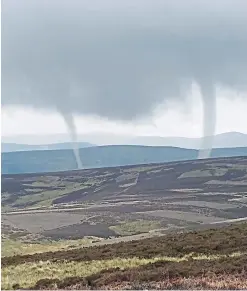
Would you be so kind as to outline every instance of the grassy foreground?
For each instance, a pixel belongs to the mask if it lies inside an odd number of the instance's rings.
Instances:
[[[70,250],[65,250],[28,255],[20,255],[2,258],[2,289],[9,289],[17,288],[40,289],[170,289],[247,289],[247,224],[243,223],[227,227],[175,235],[122,243]]]
[[[2,239],[1,246],[1,253],[2,257],[7,257],[17,255],[30,255],[39,253],[50,252],[56,252],[54,251],[73,249],[80,248],[88,245],[93,241],[97,241],[97,238],[83,238],[85,239],[73,240],[48,241],[42,241],[37,243],[33,243],[23,242],[19,240],[9,239]]]

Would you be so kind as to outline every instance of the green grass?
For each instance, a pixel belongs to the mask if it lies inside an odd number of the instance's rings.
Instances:
[[[2,204],[1,209],[2,213],[11,211],[14,209],[12,207],[8,205],[4,205],[4,207]]]
[[[36,194],[42,192],[39,188],[26,188],[25,190],[26,192],[30,192],[31,196],[33,194]]]
[[[156,221],[149,221],[142,220],[138,221],[130,222],[123,223],[119,225],[112,226],[109,228],[113,230],[118,234],[124,236],[132,235],[137,234],[146,233],[152,230],[157,229],[161,227],[160,223]]]
[[[28,263],[15,266],[11,266],[2,269],[2,288],[6,289],[10,289],[15,284],[19,284],[23,288],[29,288],[33,286],[38,280],[46,278],[52,279],[56,278],[61,280],[66,277],[75,276],[87,276],[98,272],[102,270],[119,267],[121,268],[134,267],[153,262],[157,261],[159,259],[139,259],[135,258],[127,259],[122,259],[117,258],[109,260],[100,260],[84,262],[62,262],[54,263],[48,262]]]
[[[178,177],[179,179],[188,178],[206,177],[219,177],[225,175],[227,173],[228,169],[222,168],[211,168],[213,169],[209,169],[195,170],[186,172],[182,174]]]
[[[27,192],[30,192],[30,195],[19,196],[15,201],[7,206],[3,206],[2,210],[6,212],[22,206],[24,208],[28,208],[28,203],[33,202],[32,208],[35,207],[39,207],[44,206],[48,207],[52,205],[55,199],[63,196],[75,191],[101,185],[105,180],[101,178],[90,178],[86,181],[82,183],[76,182],[70,182],[61,180],[57,180],[52,177],[54,179],[49,179],[50,176],[46,177],[40,176],[38,180],[32,183],[31,186],[34,187],[30,189],[30,184],[24,184],[27,188]],[[2,201],[6,200],[11,194],[5,193]],[[55,189],[45,189],[49,187],[53,187]],[[43,187],[43,190],[38,187]],[[18,207],[15,207],[16,204]]]
[[[124,173],[128,172],[126,173],[135,172],[145,172],[151,170],[157,169],[162,167],[163,165],[148,166],[147,164],[147,166],[143,166],[135,167],[127,169],[123,169],[122,172]]]
[[[38,243],[33,243],[24,242],[20,240],[16,240],[5,238],[3,239],[2,240],[1,249],[1,253],[2,257],[6,256],[23,255],[47,252],[52,252],[62,250],[80,248],[84,246],[90,245],[94,240],[95,242],[95,238],[86,238],[75,240],[70,240],[48,241],[41,241]]]
[[[14,204],[19,204],[24,206],[25,208],[25,204],[29,203],[30,202],[35,202],[35,205],[32,205],[32,207],[39,206],[51,206],[53,200],[62,196],[65,195],[69,194],[70,192],[79,190],[87,188],[89,186],[86,184],[76,183],[72,183],[74,184],[67,186],[63,189],[59,189],[43,191],[35,194],[22,196],[15,200]],[[11,208],[14,208],[13,204]]]

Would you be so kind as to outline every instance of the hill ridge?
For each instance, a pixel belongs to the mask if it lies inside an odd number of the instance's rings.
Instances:
[[[198,156],[198,151],[199,150],[167,146],[152,146],[122,145],[113,145],[109,146],[101,146],[82,148],[79,151],[84,168],[91,168],[114,167],[128,165],[136,165],[154,163],[170,162],[175,161],[195,160]],[[6,174],[53,172],[59,171],[74,170],[77,168],[75,158],[72,150],[66,149],[59,150],[50,150],[28,151],[18,152],[2,153],[2,173]],[[238,147],[234,148],[225,148],[213,149],[211,157],[247,156],[247,147]]]

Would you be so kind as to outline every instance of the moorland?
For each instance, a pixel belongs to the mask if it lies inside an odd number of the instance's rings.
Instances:
[[[101,168],[61,172],[9,175],[2,175],[2,288],[7,289],[19,288],[38,289],[180,289],[196,288],[241,289],[247,288],[246,264],[247,260],[246,230],[247,208],[247,157],[242,157],[216,158],[218,159],[198,160]]]

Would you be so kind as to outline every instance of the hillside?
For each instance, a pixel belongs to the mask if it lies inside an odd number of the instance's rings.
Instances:
[[[133,146],[123,145],[121,146],[105,146],[84,148],[80,149],[80,155],[84,168],[114,167],[119,166],[141,164],[189,160],[196,159],[198,155],[198,150],[170,147],[161,147]],[[71,170],[76,169],[76,162],[72,150],[50,150],[52,151],[44,150],[38,151],[28,151],[22,152],[2,153],[2,173],[5,174],[32,173],[53,172]],[[229,148],[213,149],[212,153],[212,157],[247,156],[247,147],[241,148]]]
[[[89,215],[85,221],[103,222],[102,230],[107,225],[118,222],[117,213],[120,221],[126,218],[126,212],[133,221],[138,219],[157,220],[166,222],[170,219],[177,225],[182,219],[186,225],[190,224],[207,223],[246,216],[247,157],[231,158],[224,158],[155,164],[138,165],[132,166],[93,169],[42,174],[2,175],[2,210],[6,211],[26,209],[32,207],[43,207],[55,211],[54,207],[60,209],[69,206],[76,211],[81,209]],[[71,214],[64,221],[69,233],[73,232],[69,225],[76,224],[81,220],[81,216]],[[54,212],[49,214],[54,223],[54,234],[56,233],[55,229],[60,227],[58,218],[62,214]],[[17,222],[20,227],[26,229],[17,216],[5,216],[3,220]],[[35,212],[40,217],[37,225],[42,224],[43,213]],[[97,227],[92,227],[89,233],[97,234]],[[77,229],[84,229],[88,232],[86,225]],[[114,235],[114,231],[110,230],[111,235]],[[68,214],[63,213],[63,219]],[[105,226],[104,219],[108,219]],[[66,233],[61,231],[61,236]],[[45,220],[48,215],[44,215]]]
[[[104,168],[38,174],[2,175],[2,288],[10,289],[110,289],[247,289],[246,267],[247,261],[246,223],[247,217],[247,156],[212,159]]]
[[[117,290],[170,289],[197,289],[204,290],[214,289],[242,290],[247,288],[247,274],[246,270],[247,260],[247,223],[227,227],[175,235],[171,234],[161,238],[152,238],[139,241],[129,242],[85,248],[73,250],[62,250],[55,252],[46,252],[30,255],[22,255],[2,258],[2,289],[29,289],[34,290],[39,289],[52,290],[50,289],[70,290],[74,289],[85,290],[113,289]]]

